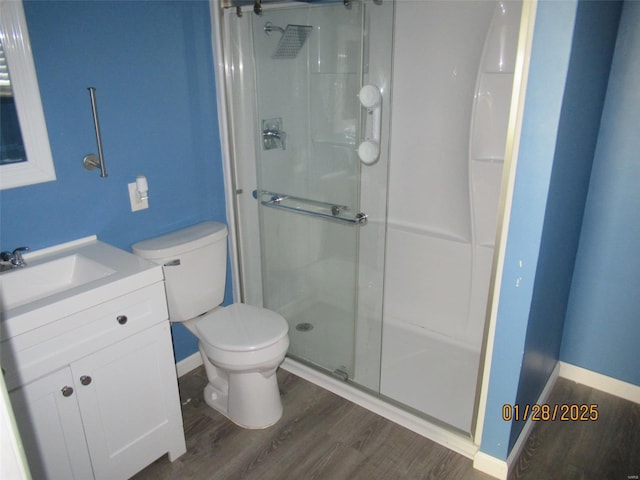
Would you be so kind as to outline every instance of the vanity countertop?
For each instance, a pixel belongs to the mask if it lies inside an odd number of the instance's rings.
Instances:
[[[161,266],[100,241],[94,235],[63,244],[25,254],[26,267],[0,273],[0,340],[5,341],[13,337],[108,301],[125,294],[163,280],[163,272]],[[78,277],[69,279],[57,278],[67,274],[67,270]]]

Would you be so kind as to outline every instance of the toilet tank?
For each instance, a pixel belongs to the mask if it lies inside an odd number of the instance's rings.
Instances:
[[[226,277],[227,239],[227,226],[218,222],[208,221],[134,244],[132,250],[134,254],[159,264],[163,265],[170,321],[180,322],[193,318],[214,308],[222,303],[224,297]]]

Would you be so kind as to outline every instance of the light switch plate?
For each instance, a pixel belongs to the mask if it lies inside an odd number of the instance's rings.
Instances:
[[[134,212],[140,210],[149,208],[149,204],[147,199],[142,200],[138,197],[136,189],[136,183],[134,182],[128,184],[129,195],[130,199],[131,207],[131,211]]]

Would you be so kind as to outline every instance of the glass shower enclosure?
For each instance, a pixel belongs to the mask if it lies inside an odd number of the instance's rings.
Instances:
[[[283,315],[291,326],[289,356],[376,391],[379,387],[387,159],[388,138],[379,134],[387,119],[384,109],[388,102],[391,62],[392,6],[354,0],[348,5],[338,3],[266,5],[260,15],[225,12],[227,43],[235,45],[227,64],[228,90],[232,91],[231,110],[246,120],[235,125],[252,123],[253,132],[234,132],[237,178],[255,177],[255,186],[248,182],[237,197],[240,237],[245,239],[242,261],[244,302],[261,304]],[[373,59],[370,53],[372,31],[383,45]],[[366,99],[358,92],[367,84]],[[253,166],[246,165],[252,155],[256,159]],[[252,279],[260,270],[261,280]],[[260,225],[255,232],[254,220]]]
[[[230,173],[226,186],[234,211],[231,248],[237,248],[239,289],[242,301],[281,312],[290,325],[289,367],[316,375],[319,369],[367,391],[387,406],[397,406],[464,436],[472,432],[497,226],[505,152],[522,3],[516,0],[474,1],[437,1],[353,0],[349,2],[262,2],[262,14],[254,14],[253,4],[218,11],[224,65],[225,119],[229,126]]]

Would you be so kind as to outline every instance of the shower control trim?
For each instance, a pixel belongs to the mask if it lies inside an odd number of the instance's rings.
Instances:
[[[262,120],[262,144],[264,150],[269,150],[281,148],[282,150],[286,150],[286,140],[287,134],[282,129],[282,118],[273,118],[271,119],[266,119]]]

